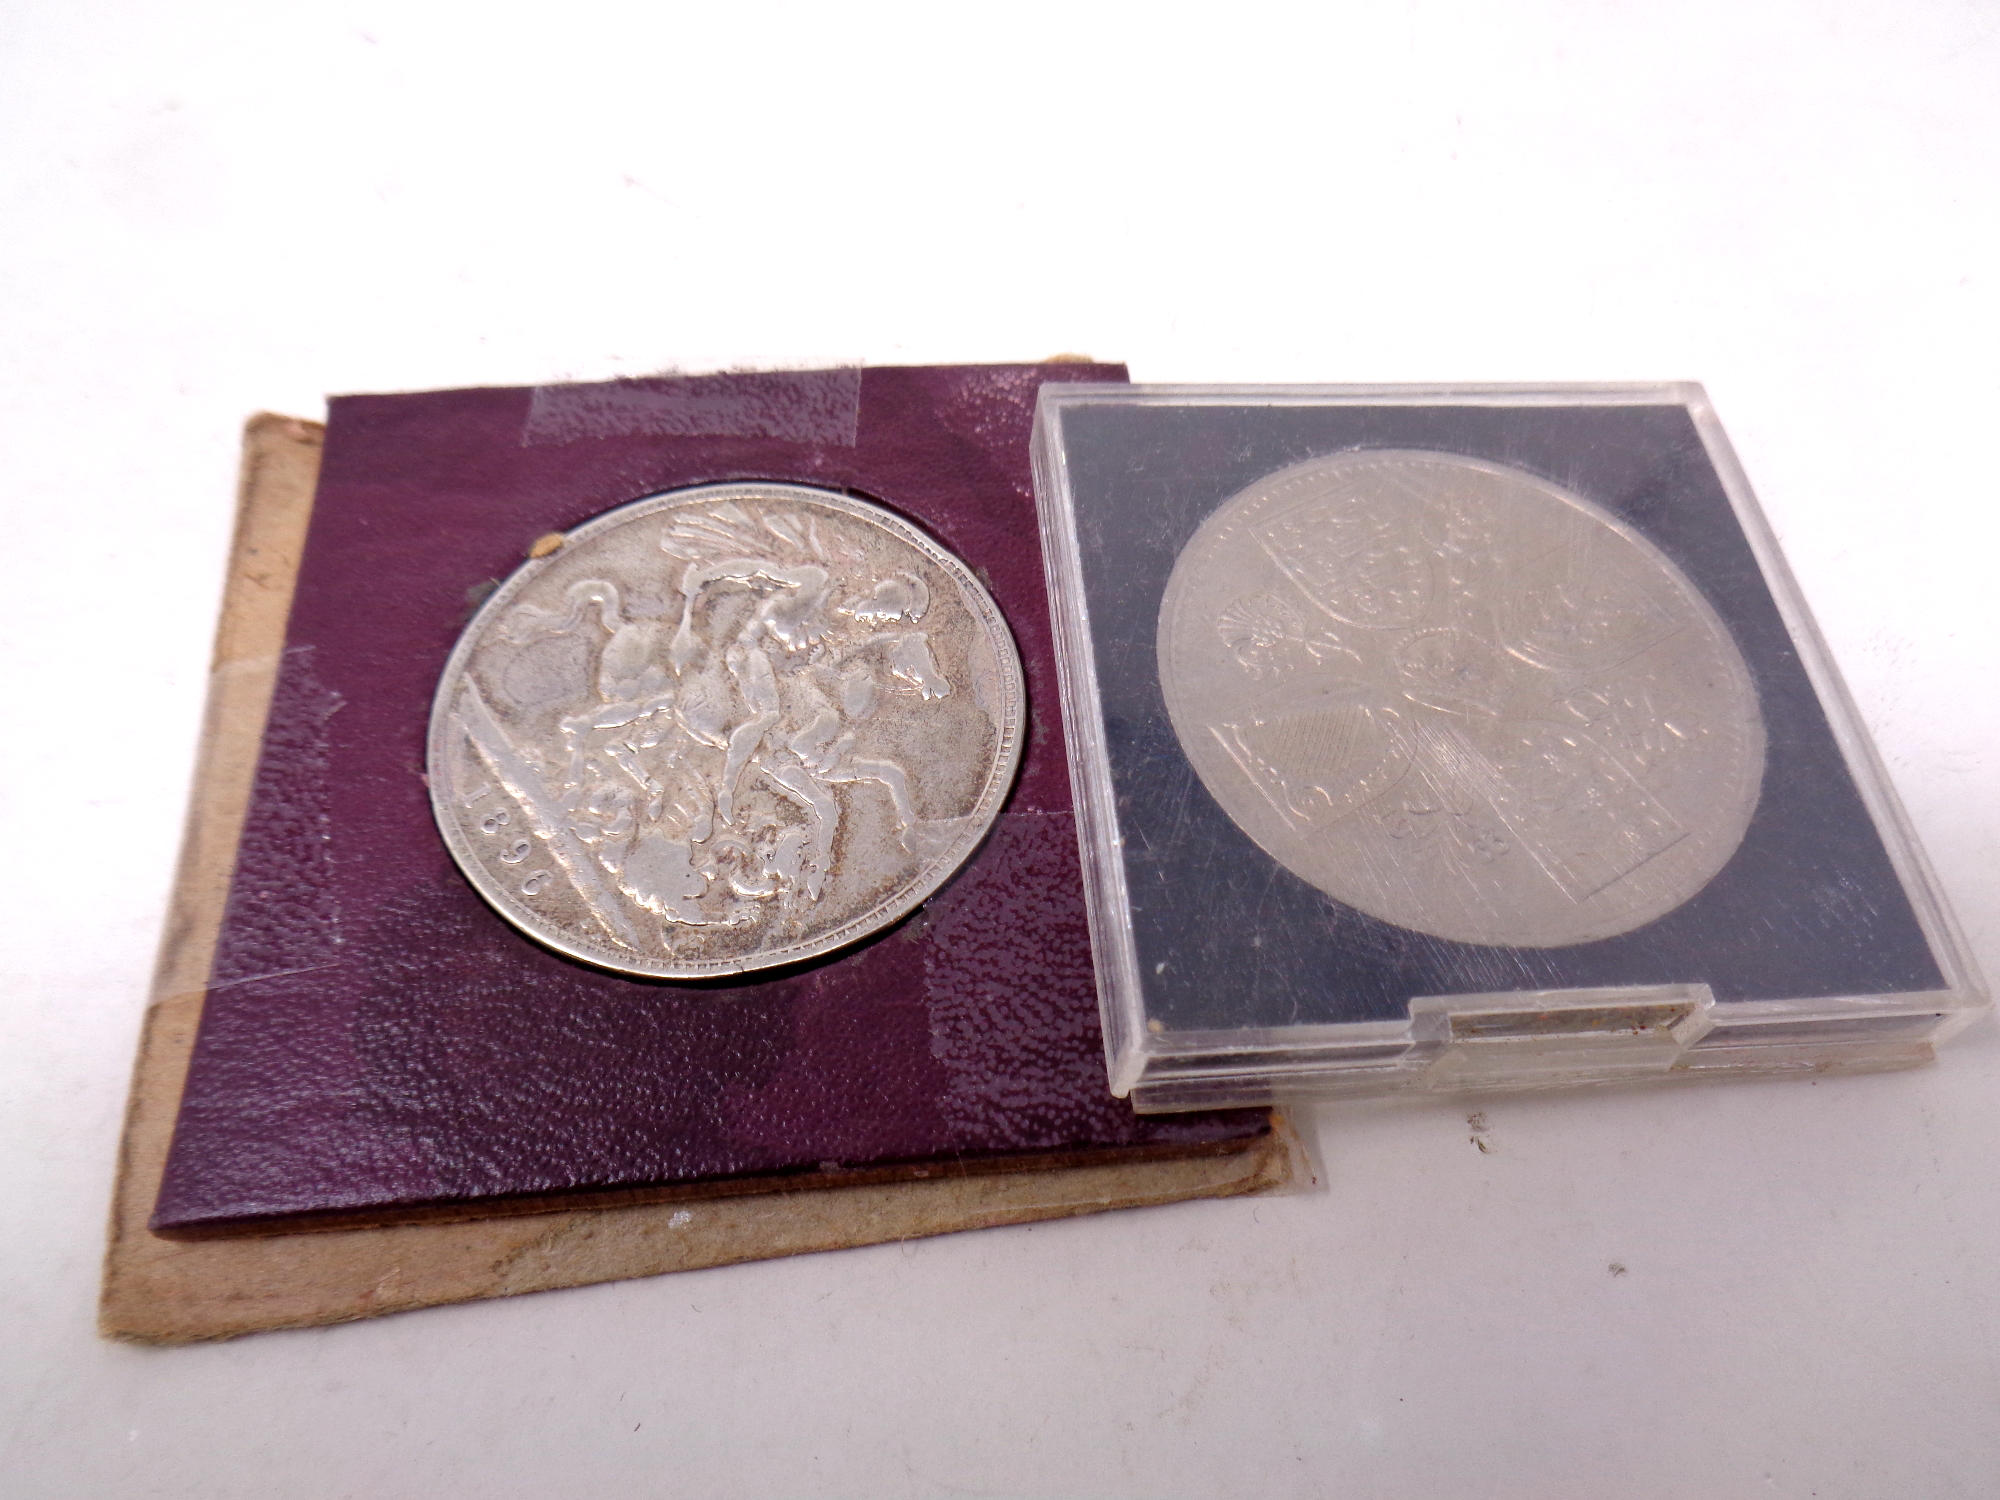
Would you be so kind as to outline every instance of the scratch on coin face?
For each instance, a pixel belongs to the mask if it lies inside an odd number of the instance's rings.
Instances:
[[[962,562],[891,512],[844,495],[784,484],[730,484],[652,496],[596,519],[506,581],[469,625],[442,676],[432,716],[429,754],[434,814],[459,867],[498,912],[549,947],[616,970],[671,979],[744,972],[830,952],[900,918],[928,896],[975,848],[996,815],[1019,758],[1024,691],[1017,652],[996,606]]]
[[[1523,471],[1440,453],[1363,449],[1280,470],[1221,504],[1182,551],[1164,595],[1157,637],[1162,688],[1176,735],[1210,795],[1267,854],[1332,897],[1388,922],[1451,940],[1515,946],[1560,946],[1611,937],[1664,916],[1703,889],[1739,847],[1762,786],[1766,735],[1750,673],[1721,619],[1673,562],[1640,534],[1587,501]]]

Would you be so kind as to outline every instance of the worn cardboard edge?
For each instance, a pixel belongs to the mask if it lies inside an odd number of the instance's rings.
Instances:
[[[1134,1165],[1149,1161],[1241,1154],[1251,1144],[1242,1138],[1191,1144],[1149,1144],[1101,1149],[904,1162],[863,1169],[825,1168],[714,1178],[642,1188],[615,1188],[400,1205],[390,1209],[316,1212],[279,1217],[220,1220],[196,1226],[158,1227],[151,1232],[169,1240],[197,1240],[286,1233],[309,1233],[404,1224],[443,1223],[575,1210],[600,1210],[775,1193],[796,1193],[951,1178],[1047,1171],[1058,1167]]]
[[[163,1345],[339,1322],[428,1306],[1189,1199],[1275,1191],[1311,1175],[1297,1137],[1278,1116],[1272,1132],[1232,1154],[940,1177],[853,1186],[780,1187],[733,1197],[548,1211],[530,1216],[189,1240],[156,1236],[146,1227],[171,1138],[255,771],[318,474],[324,427],[302,419],[262,413],[246,425],[232,555],[183,845],[134,1072],[112,1204],[100,1304],[100,1330],[109,1337]]]

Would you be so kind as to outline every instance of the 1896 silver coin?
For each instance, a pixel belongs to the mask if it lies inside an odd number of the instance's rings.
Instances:
[[[1019,655],[997,607],[963,562],[889,510],[842,494],[789,484],[732,483],[654,495],[595,518],[507,579],[468,625],[443,671],[431,718],[428,753],[432,805],[446,844],[475,888],[505,918],[550,948],[613,970],[665,979],[737,974],[828,953],[900,919],[936,890],[978,845],[997,814],[1020,757],[1024,694]]]
[[[1449,940],[1547,948],[1612,937],[1664,916],[1700,892],[1738,849],[1760,794],[1767,741],[1753,680],[1722,619],[1672,561],[1639,533],[1589,502],[1520,470],[1436,452],[1373,450],[1312,460],[1271,475],[1222,504],[1182,550],[1164,596],[1157,635],[1161,684],[1176,736],[1205,787],[1240,828],[1283,866],[1336,899],[1393,924]]]

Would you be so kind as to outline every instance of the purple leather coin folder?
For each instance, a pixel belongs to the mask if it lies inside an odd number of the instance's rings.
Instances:
[[[339,398],[331,402],[323,464],[269,720],[153,1229],[183,1235],[379,1222],[1241,1149],[1270,1130],[1262,1110],[1142,1118],[1107,1092],[1027,451],[1034,396],[1042,382],[1124,380],[1121,366],[1057,365],[849,369]],[[736,478],[790,481],[851,491],[903,513],[976,568],[1011,624],[1025,666],[1031,723],[1019,779],[988,840],[950,883],[900,926],[825,961],[738,982],[681,985],[628,979],[558,958],[495,916],[459,875],[433,825],[424,776],[425,730],[440,668],[477,601],[543,537],[644,494]]]

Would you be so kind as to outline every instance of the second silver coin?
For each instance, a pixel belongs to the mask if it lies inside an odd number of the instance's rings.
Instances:
[[[1659,918],[1699,893],[1737,850],[1758,801],[1766,734],[1752,678],[1724,623],[1674,562],[1638,532],[1587,501],[1517,469],[1442,453],[1367,449],[1303,463],[1271,475],[1220,505],[1182,551],[1166,591],[1157,632],[1161,684],[1176,736],[1210,794],[1270,856],[1332,897],[1395,925],[1462,942],[1547,948],[1611,937]]]

